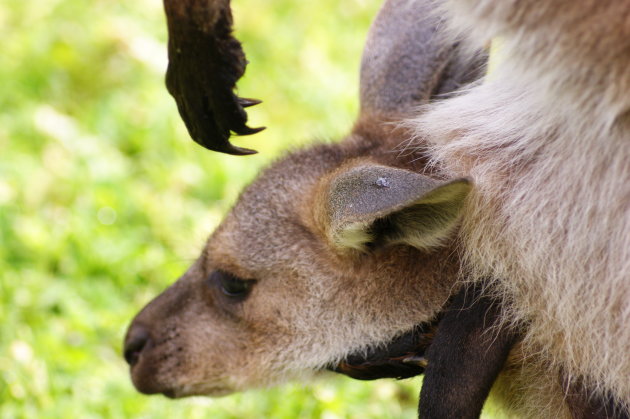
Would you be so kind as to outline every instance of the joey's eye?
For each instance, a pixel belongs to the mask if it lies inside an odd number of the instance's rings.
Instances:
[[[229,297],[236,298],[243,298],[247,296],[255,281],[253,280],[245,280],[223,271],[213,271],[208,278],[211,283],[218,285],[222,293]]]

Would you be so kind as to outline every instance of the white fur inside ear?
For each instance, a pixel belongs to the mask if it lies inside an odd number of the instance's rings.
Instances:
[[[421,199],[420,203],[425,204],[449,204],[448,206],[453,208],[459,211],[463,202],[466,198],[472,187],[470,183],[467,179],[463,178],[441,186],[428,193],[428,194]]]
[[[450,238],[458,223],[459,218],[458,211],[450,211],[444,214],[430,214],[426,211],[421,211],[421,216],[413,214],[409,215],[405,214],[396,217],[397,228],[403,232],[400,236],[390,241],[391,244],[405,244],[419,249],[426,250],[443,246],[449,237]]]
[[[348,225],[341,229],[334,239],[335,244],[338,248],[347,249],[354,249],[362,252],[366,252],[366,244],[372,242],[374,238],[370,231],[369,224],[357,222]]]
[[[391,216],[392,224],[396,227],[390,237],[389,242],[393,244],[406,244],[421,249],[426,250],[444,245],[445,241],[450,238],[460,218],[460,214],[466,198],[471,189],[471,185],[466,179],[458,180],[435,189],[413,205]]]

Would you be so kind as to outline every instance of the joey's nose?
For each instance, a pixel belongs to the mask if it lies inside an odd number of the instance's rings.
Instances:
[[[124,357],[127,363],[132,367],[138,362],[141,352],[147,345],[150,339],[149,332],[145,326],[135,324],[137,325],[132,325],[126,336],[124,347]]]

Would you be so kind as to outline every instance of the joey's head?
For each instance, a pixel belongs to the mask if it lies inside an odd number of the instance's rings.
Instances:
[[[338,363],[351,354],[392,340],[435,317],[450,295],[458,263],[449,244],[460,209],[470,187],[468,180],[443,181],[380,163],[369,157],[350,157],[341,145],[328,145],[296,153],[274,164],[245,190],[229,214],[208,241],[200,257],[179,280],[139,312],[128,331],[124,348],[135,386],[143,393],[161,393],[175,397],[198,394],[219,395],[307,376]]]

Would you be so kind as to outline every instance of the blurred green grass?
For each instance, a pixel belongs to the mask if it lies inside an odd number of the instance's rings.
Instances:
[[[414,417],[419,381],[359,383],[342,377],[320,381],[312,385],[290,384],[278,389],[254,391],[219,399],[196,398],[176,401],[140,395],[133,389],[120,353],[123,334],[130,319],[144,304],[179,276],[197,255],[203,243],[242,188],[263,165],[283,151],[316,138],[327,140],[347,133],[357,110],[359,56],[368,26],[380,2],[373,0],[321,0],[317,2],[235,0],[233,5],[237,31],[251,62],[239,88],[241,96],[261,98],[265,103],[249,111],[252,126],[268,126],[265,132],[235,143],[260,150],[257,156],[238,158],[206,152],[191,141],[162,82],[166,63],[166,35],[161,0],[138,0],[130,2],[59,0],[0,3],[0,35],[4,42],[0,54],[0,282],[0,417],[5,418],[171,418],[339,418]]]

